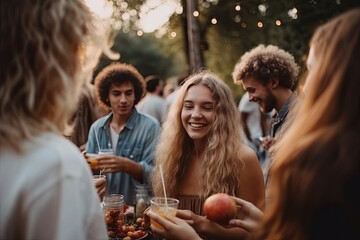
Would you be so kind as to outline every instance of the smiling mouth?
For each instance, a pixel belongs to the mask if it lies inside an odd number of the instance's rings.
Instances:
[[[193,123],[189,123],[190,126],[195,128],[199,128],[207,126],[205,125],[207,124]]]

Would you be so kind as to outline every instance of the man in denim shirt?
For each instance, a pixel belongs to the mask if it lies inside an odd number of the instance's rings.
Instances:
[[[99,119],[91,126],[86,147],[86,153],[97,153],[103,149],[113,149],[114,155],[102,156],[98,158],[98,169],[103,170],[107,177],[106,195],[115,193],[124,195],[125,203],[129,205],[135,204],[135,186],[139,184],[146,184],[150,186],[150,177],[153,167],[153,162],[154,154],[160,130],[160,124],[156,119],[138,112],[134,107],[140,100],[144,93],[145,85],[143,77],[133,66],[119,63],[115,63],[106,67],[99,73],[95,79],[95,84],[100,103],[111,111],[107,116]]]

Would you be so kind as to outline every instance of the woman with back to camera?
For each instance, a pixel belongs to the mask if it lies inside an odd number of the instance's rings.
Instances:
[[[247,232],[240,229],[227,229],[211,221],[204,217],[203,208],[204,199],[213,194],[223,192],[233,196],[241,197],[253,203],[262,210],[264,206],[264,183],[259,162],[254,151],[242,143],[241,139],[239,122],[239,113],[232,97],[230,90],[226,84],[213,73],[205,71],[189,77],[181,88],[175,101],[171,107],[163,127],[155,158],[156,159],[153,182],[155,196],[163,196],[163,191],[160,174],[160,167],[162,165],[166,187],[167,196],[176,198],[180,200],[179,209],[186,209],[191,211],[178,211],[177,216],[191,222],[194,229],[206,239],[240,239],[247,236]]]
[[[271,182],[271,202],[261,225],[260,239],[360,239],[360,151],[359,147],[360,119],[360,97],[359,93],[360,83],[360,7],[340,15],[317,29],[310,42],[310,50],[307,64],[309,72],[305,83],[305,97],[291,129],[281,142],[275,156],[276,160],[273,171],[273,178]]]
[[[82,0],[44,0],[24,1],[0,1],[0,30],[1,34],[0,57],[0,174],[0,239],[108,239],[99,200],[92,182],[90,169],[76,146],[61,136],[66,124],[76,105],[80,88],[90,77],[102,50],[110,54],[106,37],[99,24]]]

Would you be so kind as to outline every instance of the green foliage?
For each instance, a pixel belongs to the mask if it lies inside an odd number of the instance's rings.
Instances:
[[[174,61],[174,57],[170,54],[166,54],[162,51],[161,46],[156,38],[150,34],[144,35],[140,37],[132,33],[126,34],[121,32],[116,36],[112,50],[120,53],[120,57],[119,62],[130,64],[137,68],[141,74],[145,77],[149,75],[157,75],[165,79],[170,76],[178,74],[179,70],[175,66]],[[106,58],[101,58],[98,66],[94,73],[94,76],[106,66],[110,64],[112,61]]]

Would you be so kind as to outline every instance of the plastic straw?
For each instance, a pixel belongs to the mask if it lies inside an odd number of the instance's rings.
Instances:
[[[100,152],[100,147],[98,137],[96,131],[94,131],[97,144],[98,148],[98,152]],[[104,170],[100,170],[100,176],[101,176],[103,171],[105,170],[103,169]]]
[[[160,172],[162,183],[164,195],[165,201],[165,210],[167,214],[168,212],[168,207],[167,198],[165,185],[164,180],[162,168],[162,165],[160,165]]]
[[[100,147],[98,137],[96,131],[94,131],[97,144],[98,147],[98,151],[100,151]]]

